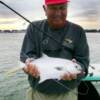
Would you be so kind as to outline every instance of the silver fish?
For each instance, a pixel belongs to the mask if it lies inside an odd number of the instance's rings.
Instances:
[[[82,69],[81,66],[79,64],[75,63],[70,60],[61,58],[57,58],[46,56],[48,55],[43,54],[42,57],[39,58],[31,62],[33,64],[35,64],[38,69],[40,73],[40,78],[39,83],[41,83],[45,81],[45,80],[52,79],[56,79],[60,80],[61,76],[65,73],[70,73],[68,72],[73,73],[79,74],[79,72],[80,74]],[[10,76],[17,71],[25,67],[27,67],[24,63],[20,62],[20,67],[18,67],[9,71],[7,74],[7,76]]]
[[[35,64],[37,67],[40,73],[40,78],[39,83],[41,83],[45,81],[45,80],[52,79],[56,79],[60,80],[60,77],[65,73],[70,73],[68,72],[73,73],[79,74],[81,71],[82,70],[79,64],[75,63],[70,60],[60,58],[48,57],[47,55],[43,54],[43,56],[33,61],[32,64]],[[20,67],[23,68],[23,66],[26,66],[22,63]]]

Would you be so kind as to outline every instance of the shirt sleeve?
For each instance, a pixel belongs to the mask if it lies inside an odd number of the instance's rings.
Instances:
[[[85,32],[82,28],[79,33],[80,33],[79,38],[76,45],[74,54],[74,58],[78,61],[78,64],[80,64],[82,68],[85,73],[84,77],[85,76],[88,74],[89,60],[89,48],[86,36]]]
[[[30,26],[29,24],[29,28],[28,26],[27,31],[24,38],[21,50],[20,55],[20,60],[23,62],[25,62],[27,58],[29,58],[31,57],[35,58],[36,51],[35,46],[34,39],[35,41],[34,37],[35,38],[33,33],[34,31],[31,24]]]

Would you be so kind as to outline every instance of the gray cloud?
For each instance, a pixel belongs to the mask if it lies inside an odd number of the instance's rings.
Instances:
[[[98,20],[100,21],[99,15],[100,17],[100,10],[99,12],[100,6],[100,0],[70,0],[68,11],[69,10],[68,14],[69,16],[70,17],[76,20],[85,21],[90,21],[90,22],[92,21],[97,22]],[[42,19],[40,18],[44,18],[45,15],[44,14],[42,7],[44,0],[0,0],[3,1],[10,6],[20,13],[25,16],[30,20],[35,20],[39,18]],[[0,18],[9,18],[13,17],[16,18],[19,17],[12,12],[2,5],[0,3]]]
[[[0,24],[15,24],[17,22],[13,21],[2,21],[4,22],[0,22]]]
[[[72,0],[72,2],[70,2],[70,10],[69,14],[71,11],[71,17],[83,17],[81,18],[85,19],[83,18],[91,20],[97,19],[95,20],[99,19],[100,13],[99,8],[100,10],[100,0],[82,0],[84,1],[80,0]]]
[[[34,14],[41,12],[43,2],[42,4],[42,0],[19,0],[21,1],[17,0],[0,0],[3,1],[17,11],[24,15],[29,16],[32,14],[36,15]],[[1,16],[5,17],[8,16],[6,17],[13,16],[17,16],[9,10],[7,8],[0,4],[0,17],[3,17]]]

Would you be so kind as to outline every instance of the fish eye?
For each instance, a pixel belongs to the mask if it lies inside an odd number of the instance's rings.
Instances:
[[[77,65],[76,64],[75,68],[80,71],[81,71],[81,68]]]

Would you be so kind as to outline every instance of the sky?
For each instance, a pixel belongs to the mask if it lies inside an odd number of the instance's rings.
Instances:
[[[68,20],[77,24],[81,25],[83,28],[88,29],[100,29],[100,10],[99,12],[100,6],[100,0],[70,0],[69,4],[68,5],[68,15],[67,20]],[[15,10],[20,13],[24,16],[31,21],[39,20],[44,19],[46,18],[45,14],[43,10],[42,5],[44,4],[44,0],[0,0],[4,2]],[[28,23],[17,15],[15,14],[3,5],[0,2],[0,30],[11,29],[11,30],[14,29],[26,29],[28,24]]]

